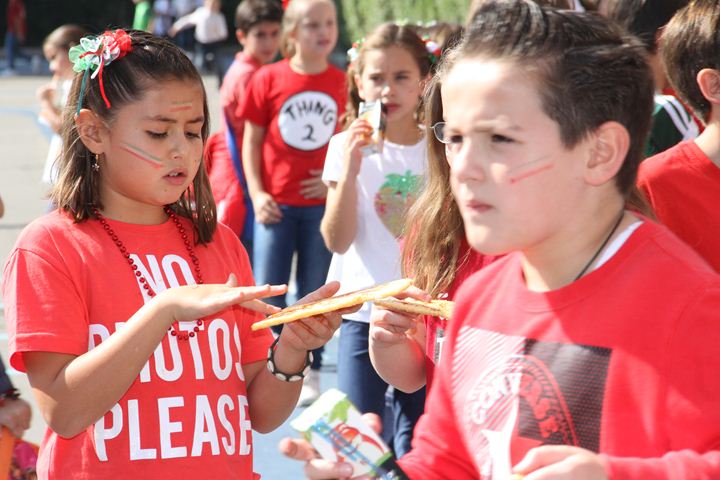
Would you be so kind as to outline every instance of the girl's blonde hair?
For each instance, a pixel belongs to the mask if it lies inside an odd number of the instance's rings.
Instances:
[[[365,55],[368,51],[385,49],[395,46],[405,49],[413,58],[416,62],[422,79],[426,78],[431,71],[432,64],[430,55],[423,40],[417,34],[414,27],[409,25],[401,26],[395,23],[389,22],[377,27],[363,42],[358,55],[348,70],[348,102],[346,106],[346,112],[343,118],[343,124],[345,128],[357,118],[360,100],[355,83],[355,79],[350,77],[351,73],[361,77],[365,66]],[[418,105],[418,121],[422,122],[423,103],[422,98]]]
[[[290,58],[296,54],[294,42],[291,37],[296,31],[300,22],[304,16],[308,8],[315,3],[327,3],[336,9],[334,1],[329,0],[291,0],[288,4],[283,16],[282,23],[282,28],[280,46],[281,55],[285,58]]]
[[[68,51],[71,47],[79,44],[81,38],[89,34],[89,32],[78,25],[72,24],[67,24],[56,28],[43,40],[43,47],[51,45],[59,50],[63,50]]]
[[[446,292],[455,278],[456,271],[467,260],[467,256],[459,257],[460,245],[465,233],[462,217],[455,201],[450,186],[450,168],[445,151],[445,145],[438,141],[428,127],[426,138],[428,145],[428,165],[426,186],[407,214],[405,240],[402,256],[404,275],[414,278],[415,285],[434,296]],[[443,121],[443,113],[441,91],[441,82],[443,74],[449,70],[453,61],[453,52],[449,51],[443,55],[437,74],[430,80],[425,93],[425,114],[426,124],[430,126]]]
[[[149,88],[157,88],[162,81],[175,80],[196,82],[203,90],[203,111],[205,120],[201,132],[203,143],[207,140],[209,129],[209,113],[202,79],[193,64],[181,50],[169,41],[142,31],[130,30],[129,34],[132,40],[132,50],[126,56],[115,61],[103,70],[103,79],[105,94],[113,107],[107,108],[101,94],[98,79],[87,81],[80,108],[89,109],[108,125],[112,125],[115,115],[123,106],[141,100]],[[77,73],[74,79],[64,113],[62,130],[63,148],[59,161],[59,179],[51,192],[51,198],[58,208],[69,213],[77,223],[94,217],[93,209],[103,209],[100,197],[100,178],[102,171],[93,171],[94,155],[81,141],[75,123],[75,117],[81,92],[83,73]],[[193,223],[196,243],[206,244],[211,241],[216,227],[216,210],[203,158],[191,187],[170,207],[180,215],[190,219]]]

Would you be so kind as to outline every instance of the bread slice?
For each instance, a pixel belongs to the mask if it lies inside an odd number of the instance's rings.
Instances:
[[[360,290],[304,304],[293,305],[282,310],[261,321],[255,323],[250,327],[253,331],[309,317],[357,306],[365,302],[400,294],[413,284],[411,279],[400,279]]]
[[[423,301],[412,298],[399,299],[393,298],[385,298],[373,301],[373,303],[386,309],[402,313],[413,315],[426,315],[445,318],[451,318],[454,305],[454,302],[448,300],[436,299],[429,301]]]

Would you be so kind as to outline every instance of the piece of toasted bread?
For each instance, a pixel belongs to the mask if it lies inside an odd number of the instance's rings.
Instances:
[[[279,312],[272,315],[261,321],[255,323],[250,327],[253,331],[297,320],[359,305],[365,302],[399,294],[407,289],[412,283],[412,279],[400,279],[360,290],[304,304],[294,305],[286,308]]]
[[[386,309],[401,313],[413,315],[426,315],[445,318],[451,318],[454,302],[448,300],[436,299],[429,301],[423,301],[412,298],[397,299],[395,298],[382,298],[384,299],[374,300],[373,303]]]

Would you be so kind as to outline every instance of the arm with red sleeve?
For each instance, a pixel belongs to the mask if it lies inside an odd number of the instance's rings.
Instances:
[[[607,471],[609,479],[654,480],[707,480],[720,478],[720,356],[717,349],[720,344],[720,326],[718,313],[720,309],[720,280],[696,294],[677,323],[675,334],[669,339],[665,373],[667,391],[665,412],[657,421],[666,425],[669,452],[659,458],[643,459],[606,456]]]
[[[458,424],[459,420],[455,411],[452,395],[452,368],[458,331],[466,312],[466,305],[458,304],[454,315],[445,345],[444,358],[435,372],[435,379],[426,404],[425,410],[416,427],[412,444],[412,450],[399,460],[399,464],[412,480],[424,479],[433,480],[447,479],[452,480],[477,479],[479,475],[467,450]]]

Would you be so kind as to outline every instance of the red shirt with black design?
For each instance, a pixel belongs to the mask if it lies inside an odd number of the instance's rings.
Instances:
[[[41,445],[38,466],[39,478],[86,479],[133,478],[173,479],[186,477],[189,472],[200,472],[208,478],[252,479],[252,431],[243,365],[265,360],[272,337],[268,331],[251,332],[250,325],[259,315],[236,306],[207,317],[196,336],[183,342],[168,333],[127,391],[103,417],[73,438],[63,438],[48,428]],[[97,220],[75,223],[67,214],[56,211],[33,222],[22,232],[4,267],[2,290],[9,338],[10,364],[24,372],[23,352],[43,351],[80,356],[104,342],[150,299],[130,266]],[[171,220],[159,225],[137,225],[107,220],[154,291],[158,293],[171,287],[195,283],[193,268],[178,230]],[[208,246],[194,246],[205,283],[224,283],[231,272],[236,274],[240,286],[254,284],[248,258],[236,235],[221,224]],[[196,322],[182,322],[179,328],[191,331]],[[193,231],[189,221],[182,219],[185,230]]]
[[[604,454],[609,479],[663,480],[720,478],[720,356],[716,353],[720,340],[720,277],[693,251],[662,226],[647,221],[635,231],[616,254],[601,267],[569,285],[549,292],[530,292],[524,282],[519,253],[510,254],[469,278],[460,289],[454,319],[449,323],[446,346],[423,417],[416,427],[412,451],[398,462],[412,479],[508,479],[512,467],[534,446],[554,444],[574,445]]]
[[[310,75],[294,72],[287,59],[264,67],[253,75],[247,86],[246,93],[239,115],[254,124],[267,129],[262,148],[261,177],[264,188],[280,204],[295,206],[307,206],[324,205],[325,198],[306,198],[300,194],[300,182],[312,177],[310,170],[322,170],[329,140],[338,130],[338,120],[343,113],[346,100],[345,73],[331,65],[322,73]]]
[[[652,206],[657,218],[703,257],[716,271],[720,272],[720,168],[710,160],[694,141],[681,143],[642,162],[638,174],[638,186]]]

